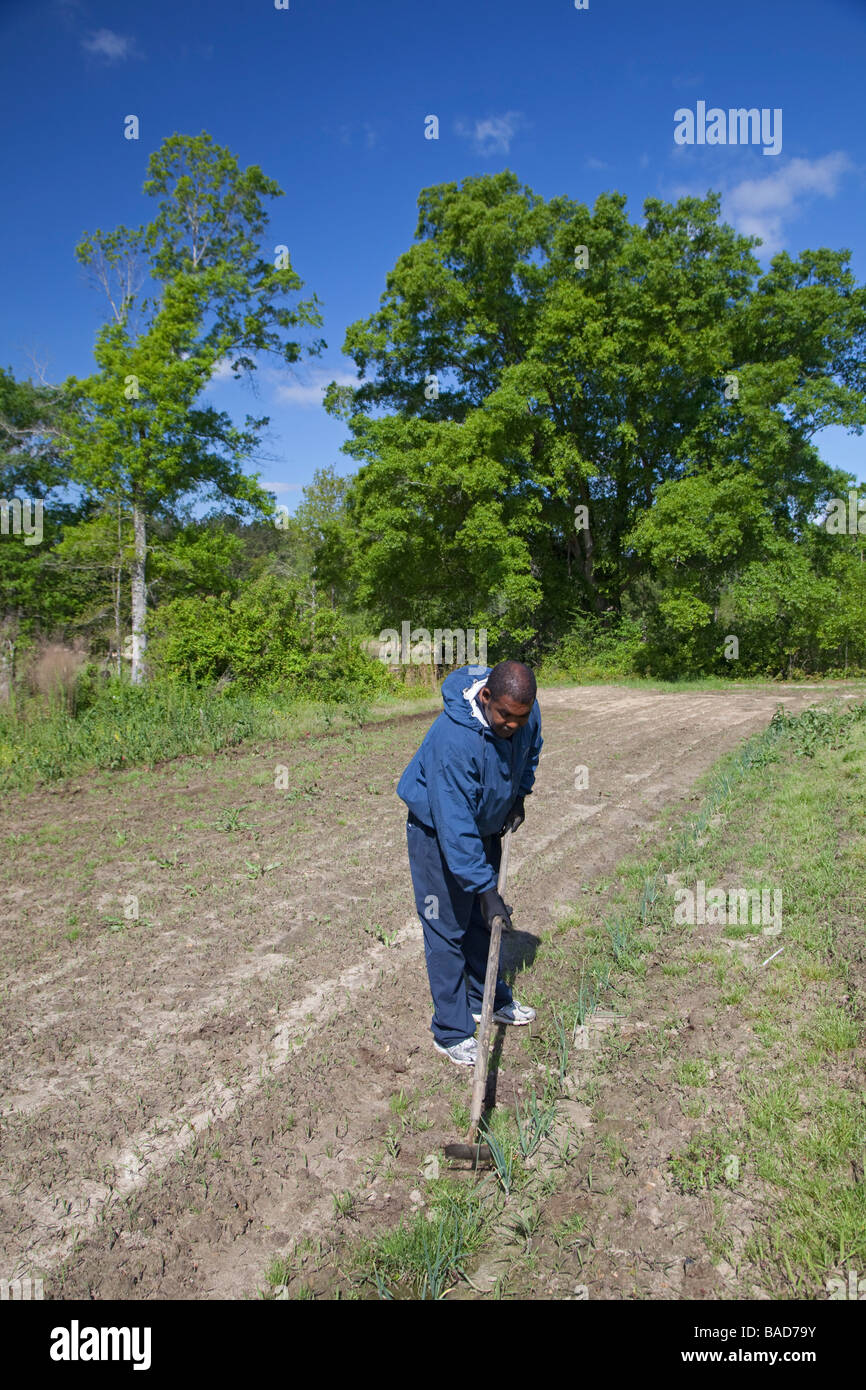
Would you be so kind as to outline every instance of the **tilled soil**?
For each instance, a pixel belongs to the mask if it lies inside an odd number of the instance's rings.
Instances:
[[[432,713],[341,735],[310,736],[289,747],[261,745],[144,770],[83,779],[62,789],[5,799],[2,830],[8,876],[0,908],[3,959],[0,1154],[3,1269],[10,1277],[43,1275],[48,1298],[229,1298],[254,1296],[269,1262],[302,1236],[326,1233],[336,1220],[335,1194],[363,1191],[362,1231],[398,1220],[400,1202],[364,1179],[395,1116],[388,1102],[401,1091],[416,1098],[429,1128],[403,1134],[399,1162],[415,1170],[427,1154],[454,1137],[449,1102],[469,1090],[469,1077],[433,1051],[420,924],[413,916],[403,808],[395,784],[430,722]],[[523,950],[558,916],[692,799],[696,780],[719,756],[768,723],[779,702],[796,712],[822,696],[814,687],[658,693],[602,687],[540,691],[545,745],[526,820],[513,844],[509,889]],[[519,1063],[506,1035],[500,1073],[503,1100]],[[681,1280],[662,1277],[661,1263],[648,1296],[681,1297]],[[703,1290],[721,1292],[702,1264]],[[622,1124],[637,1124],[624,1095]]]

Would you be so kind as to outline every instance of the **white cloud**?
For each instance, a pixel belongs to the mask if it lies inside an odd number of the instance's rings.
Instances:
[[[352,146],[358,139],[362,139],[365,147],[371,150],[378,142],[378,133],[373,125],[367,121],[360,123],[353,122],[340,124],[336,128],[336,134],[341,144],[346,147]],[[325,131],[330,133],[330,127],[324,127]]]
[[[509,154],[511,143],[519,129],[526,124],[522,113],[517,111],[509,111],[500,116],[491,116],[468,125],[462,122],[456,124],[457,134],[465,138],[471,138],[477,152],[486,155],[497,153]]]
[[[215,363],[211,373],[210,383],[235,380],[231,367],[231,362],[229,358],[221,358]]]
[[[842,152],[835,152],[815,160],[794,157],[787,165],[761,178],[743,180],[724,194],[725,216],[742,234],[760,236],[764,244],[761,250],[762,255],[774,255],[784,244],[785,224],[803,213],[806,200],[811,196],[835,198],[842,174],[853,168],[851,160]]]
[[[280,403],[305,407],[321,406],[325,390],[332,380],[340,385],[357,387],[360,383],[356,374],[325,367],[310,367],[304,374],[304,380],[298,380],[291,376],[285,367],[279,368],[261,363],[257,374],[258,378],[274,387],[274,397]],[[225,357],[218,360],[213,368],[208,386],[216,384],[236,381],[231,365],[231,358]],[[248,384],[243,375],[238,379],[238,384]]]
[[[262,481],[260,485],[264,490],[272,493],[278,495],[294,491],[300,491],[302,487],[301,483],[289,483],[269,481]]]
[[[106,28],[98,29],[89,39],[82,39],[82,47],[88,52],[109,62],[120,61],[136,55],[136,49],[135,40]]]
[[[611,166],[606,162],[598,159],[590,155],[585,161],[584,167],[590,170],[597,171],[609,169]]]
[[[333,379],[340,385],[359,386],[357,375],[322,368],[312,370],[309,375],[314,379],[309,383],[297,382],[283,382],[277,385],[275,394],[278,401],[303,407],[320,406],[326,389]],[[271,380],[278,380],[278,374],[270,370],[267,374]]]

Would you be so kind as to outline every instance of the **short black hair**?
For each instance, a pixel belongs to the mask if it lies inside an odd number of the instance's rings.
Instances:
[[[536,696],[537,686],[535,677],[531,669],[520,661],[510,659],[501,662],[493,667],[485,683],[492,698],[497,699],[504,696],[519,704],[533,704]]]

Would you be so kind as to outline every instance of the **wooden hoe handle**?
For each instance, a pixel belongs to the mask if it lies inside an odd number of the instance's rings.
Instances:
[[[504,923],[503,918],[497,915],[492,921],[476,1059],[470,1115],[470,1124],[467,1141],[470,1145],[476,1143],[486,1089],[488,1060],[493,1007],[498,970],[502,930]],[[501,858],[497,887],[500,897],[504,897],[506,885],[511,833],[509,829],[503,836]]]

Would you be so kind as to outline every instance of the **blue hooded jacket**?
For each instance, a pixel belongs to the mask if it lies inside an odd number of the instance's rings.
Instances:
[[[510,739],[496,736],[487,723],[477,696],[492,668],[469,665],[451,673],[442,684],[444,710],[435,721],[398,782],[397,793],[421,822],[435,830],[448,867],[463,889],[477,893],[496,887],[498,877],[485,856],[482,838],[499,832],[516,798],[531,793],[542,744],[540,710],[536,699],[526,725],[516,730]]]

